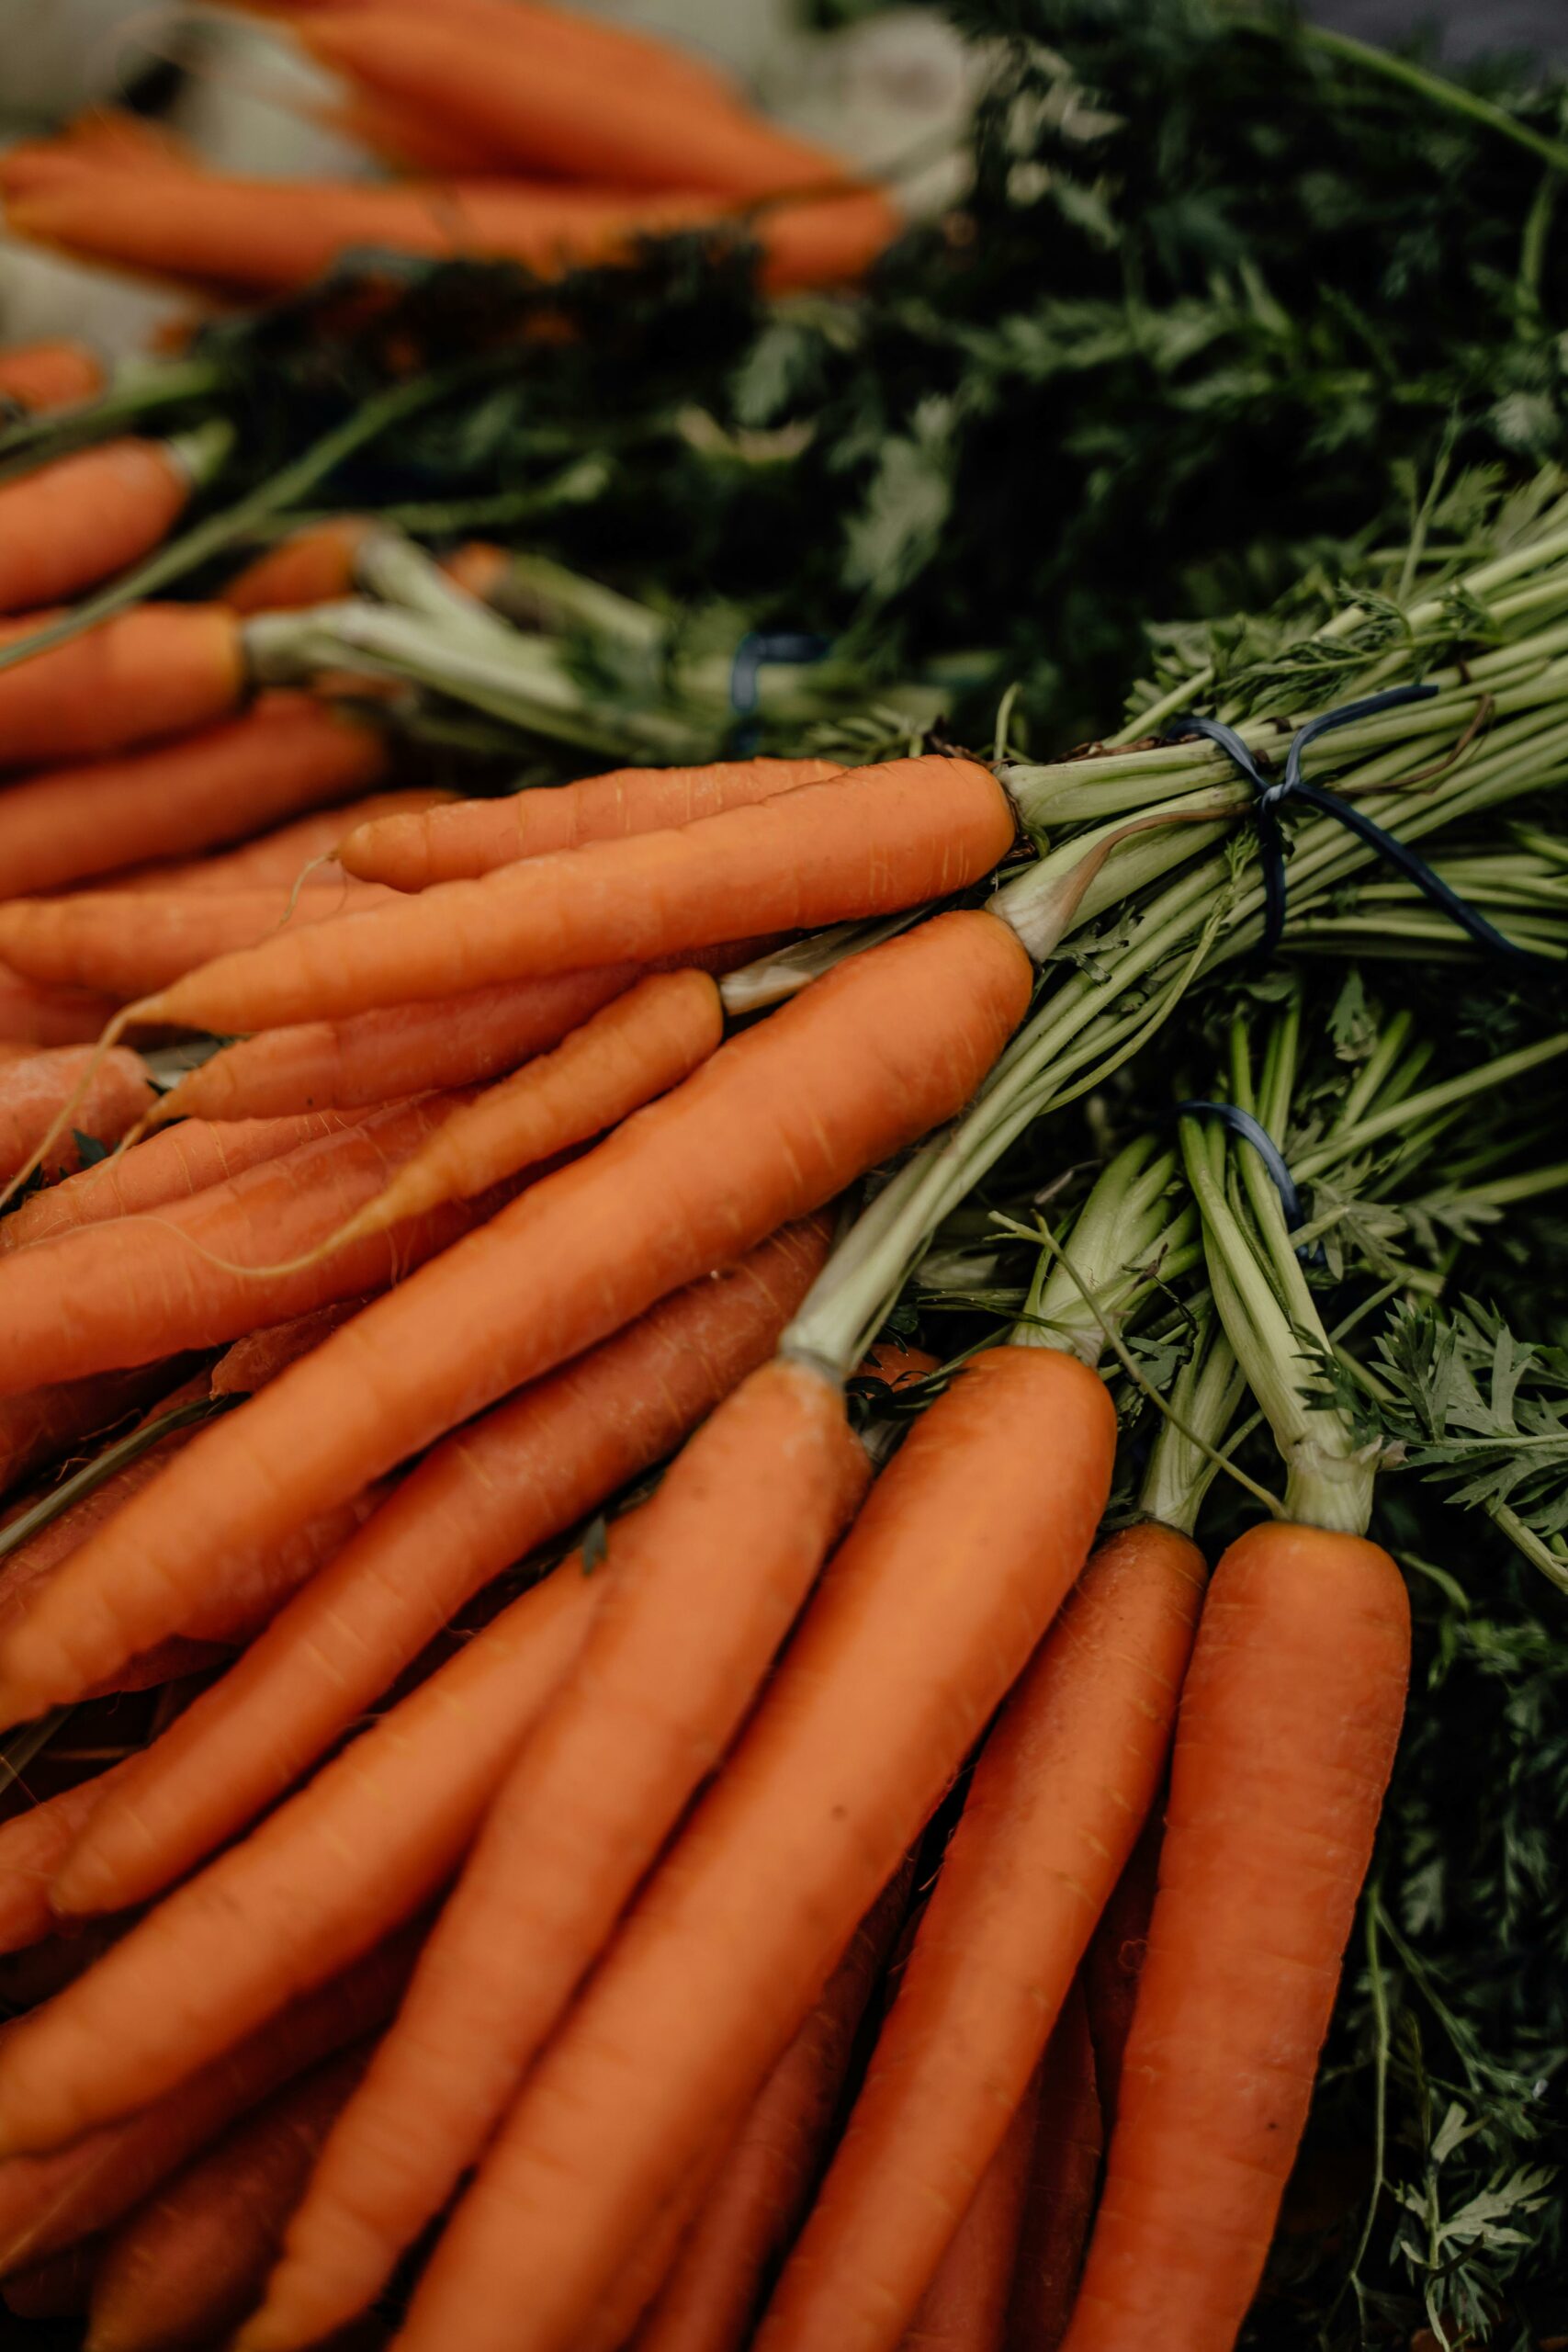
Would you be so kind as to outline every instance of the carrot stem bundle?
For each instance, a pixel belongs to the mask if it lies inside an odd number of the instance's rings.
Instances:
[[[683,825],[721,811],[776,797],[805,784],[822,782],[840,771],[832,762],[817,758],[761,758],[685,767],[618,769],[561,786],[527,790],[499,799],[464,801],[423,814],[382,817],[344,835],[337,854],[348,873],[408,892],[454,879],[472,878],[524,858]]]
[[[56,1894],[73,1913],[125,1908],[177,1879],[283,1792],[421,1652],[471,1596],[513,1561],[570,1527],[661,1457],[768,1354],[827,1253],[821,1220],[781,1233],[729,1272],[672,1296],[623,1332],[449,1438],[419,1466],[331,1566],[308,1586],[220,1682],[203,1695],[132,1763],[123,1804],[109,1792],[61,1873]]]
[[[247,2343],[275,2352],[312,2343],[365,2309],[482,2147],[698,1781],[724,1752],[841,1523],[870,1481],[866,1456],[850,1434],[838,1385],[805,1367],[776,1361],[750,1376],[677,1458],[651,1501],[615,1527],[609,1539],[610,1588],[576,1665],[501,1787],[473,1851],[433,1933],[399,2018],[330,2138]]]
[[[1115,1416],[1098,1377],[1054,1351],[998,1349],[976,1358],[922,1418],[875,1489],[808,1610],[749,1729],[622,1928],[612,1951],[533,2073],[435,2251],[404,2326],[406,2352],[449,2345],[460,2324],[467,2352],[563,2352],[737,2098],[754,2094],[820,1992],[849,1934],[929,1815],[984,1721],[1019,1671],[1083,1561],[1109,1487]]]
[[[858,1175],[956,1111],[970,1095],[1023,1012],[1032,981],[1028,960],[1010,932],[984,913],[952,912],[845,964],[763,1022],[728,1041],[692,1078],[573,1164],[542,1179],[486,1225],[370,1306],[254,1401],[216,1425],[75,1559],[33,1615],[0,1646],[0,1713],[15,1721],[111,1670],[120,1656],[175,1632],[193,1594],[210,1589],[231,1551],[275,1541],[513,1388],[607,1337],[670,1292],[735,1260],[780,1226],[825,1204]],[[488,1343],[476,1351],[470,1335],[481,1317]],[[199,1498],[188,1518],[181,1492]]]
[[[347,1748],[265,1824],[162,1903],[46,2007],[17,2022],[9,2038],[0,2098],[0,2145],[10,2151],[49,2148],[142,2107],[254,2030],[287,2002],[333,1976],[421,1906],[438,1888],[468,1846],[499,1778],[579,1649],[603,1588],[573,1562],[523,1597]],[[158,1996],[170,1983],[182,1987],[178,2004]]]
[[[768,2352],[790,2352],[822,2342],[826,2314],[844,2352],[896,2347],[908,2326],[1038,2062],[1096,1924],[1155,1796],[1203,1587],[1202,1555],[1179,1531],[1145,1522],[1101,1545],[989,1737],[847,2130],[758,2337]]]
[[[153,859],[196,852],[266,829],[307,808],[345,798],[375,783],[387,763],[383,739],[372,729],[344,718],[309,695],[276,689],[262,695],[246,714],[153,750],[141,750],[0,786],[0,868],[7,896],[51,889]]]

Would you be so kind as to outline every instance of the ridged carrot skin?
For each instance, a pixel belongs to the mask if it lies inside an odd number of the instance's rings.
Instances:
[[[182,2079],[166,2096],[127,2120],[86,2135],[56,2152],[0,2159],[0,2277],[36,2263],[117,2222],[236,2119],[281,2085],[381,2024],[396,2005],[420,1939],[417,1926],[389,1939],[333,1982],[285,2007],[259,2031]]]
[[[0,400],[25,413],[34,413],[69,406],[93,398],[102,388],[105,374],[100,361],[88,346],[64,339],[15,346],[0,351]]]
[[[343,1970],[430,1900],[461,1858],[503,1772],[578,1652],[604,1588],[574,1558],[513,1605],[341,1753],[267,1821],[154,1908],[46,2007],[17,2022],[6,2041],[5,2080],[0,2085],[0,2145],[8,2151],[47,2149],[141,2109],[254,2030],[285,2005]],[[177,2004],[157,1996],[170,1984],[182,1987]]]
[[[340,1022],[310,1022],[267,1031],[228,1046],[184,1077],[159,1106],[160,1120],[201,1118],[225,1121],[276,1116],[333,1106],[352,1109],[382,1103],[434,1087],[460,1086],[493,1079],[559,1040],[634,983],[641,968],[627,963],[535,981],[513,982],[424,1003],[392,1005]]]
[[[1014,2269],[1027,2196],[1040,2098],[1040,2075],[1037,2068],[949,2239],[945,2253],[900,2344],[900,2352],[1002,2352]]]
[[[597,842],[500,868],[476,880],[447,883],[383,907],[317,941],[304,933],[220,960],[141,1005],[144,1018],[233,1033],[298,1021],[302,1008],[331,1017],[600,963],[612,944],[617,958],[647,962],[731,938],[813,927],[913,907],[978,881],[1003,858],[1015,835],[1011,805],[989,771],[970,761],[931,755],[860,769],[668,831]]]
[[[130,565],[163,542],[190,499],[192,482],[175,447],[166,443],[130,435],[67,455],[0,485],[0,612],[17,613],[64,601]]]
[[[1204,1587],[1204,1562],[1193,1543],[1174,1530],[1145,1521],[1104,1544],[1008,1702],[986,1746],[848,2127],[758,2336],[759,2352],[814,2352],[830,2321],[836,2352],[894,2352],[942,2260],[946,2244],[1019,2102],[1157,1790]]]
[[[849,1430],[840,1387],[807,1367],[775,1360],[743,1382],[675,1460],[653,1498],[610,1532],[608,1590],[575,1665],[506,1777],[428,1944],[399,2018],[327,2143],[247,2341],[270,2352],[312,2344],[367,2308],[479,2153],[702,1778],[717,1764],[789,1629],[832,1539],[870,1483],[867,1457]]]
[[[0,765],[12,766],[96,758],[161,738],[185,734],[231,716],[245,693],[245,666],[237,616],[213,605],[146,604],[0,673]],[[37,613],[0,627],[0,644],[29,635],[59,615]]]
[[[82,891],[48,899],[23,899],[0,903],[0,948],[6,961],[25,976],[51,984],[85,988],[127,999],[172,986],[212,959],[324,922],[337,922],[388,900],[389,896],[363,884],[343,883],[307,886],[297,893],[288,883],[202,894],[178,888]]]
[[[325,2134],[362,2073],[367,2052],[362,2044],[288,2085],[199,2156],[125,2222],[103,2249],[92,2288],[88,2340],[95,2352],[176,2352],[176,2347],[209,2345],[227,2336],[256,2300],[289,2212],[304,2186]]]
[[[290,1364],[315,1347],[367,1303],[364,1295],[328,1303],[276,1324],[265,1326],[237,1340],[212,1367],[209,1388],[212,1396],[254,1395]]]
[[[477,1204],[447,1202],[388,1234],[371,1235],[295,1272],[274,1274],[234,1270],[270,1264],[279,1250],[299,1258],[336,1232],[438,1128],[453,1099],[434,1096],[389,1108],[248,1168],[228,1182],[147,1214],[130,1247],[118,1220],[82,1227],[46,1243],[0,1257],[0,1322],[8,1337],[0,1365],[0,1393],[71,1381],[188,1350],[214,1347],[336,1298],[376,1291],[445,1248],[476,1223]]]
[[[1401,1724],[1409,1667],[1410,1610],[1403,1577],[1382,1548],[1358,1536],[1270,1521],[1234,1542],[1215,1571],[1180,1709],[1159,1880],[1098,2219],[1066,2345],[1067,2352],[1122,2352],[1157,2341],[1165,2352],[1226,2352],[1252,2301],[1302,2130]]]
[[[985,912],[949,912],[841,964],[776,1012],[728,1040],[694,1076],[568,1167],[543,1178],[491,1221],[380,1299],[253,1402],[209,1428],[166,1476],[77,1557],[37,1612],[0,1649],[0,1713],[15,1720],[111,1671],[120,1656],[177,1631],[191,1597],[209,1590],[229,1552],[276,1540],[517,1386],[608,1337],[671,1292],[738,1259],[777,1227],[823,1206],[857,1176],[954,1114],[972,1095],[1028,1007],[1033,968],[1013,933]]]
[[[267,831],[257,832],[229,850],[198,857],[147,863],[113,877],[110,888],[217,893],[271,885],[342,884],[345,877],[331,854],[344,824],[373,820],[378,815],[419,811],[448,801],[453,796],[437,787],[415,787],[369,795],[346,806],[320,809]]]
[[[1109,1488],[1116,1417],[1102,1384],[1074,1358],[1038,1349],[999,1349],[977,1356],[920,1419],[876,1487],[804,1618],[747,1732],[622,1928],[614,1948],[532,2075],[434,2252],[404,2325],[404,2352],[450,2346],[459,2318],[467,2352],[564,2352],[736,2098],[757,2090],[819,1993],[849,1933],[930,1814],[985,1721],[1020,1671],[1083,1563]]]
[[[727,2152],[664,2284],[636,2335],[631,2352],[739,2352],[750,2337],[764,2278],[795,2232],[832,2126],[859,2028],[904,1917],[913,1875],[912,1859],[896,1875],[859,1926],[818,2002],[771,2074]]]
[[[328,1112],[226,1123],[190,1119],[34,1194],[0,1221],[0,1254],[52,1239],[82,1227],[173,1205],[233,1179],[253,1166],[276,1159],[347,1124],[339,1114]]]
[[[1106,2134],[1082,1976],[1064,2005],[1042,2063],[1039,2107],[1005,2339],[1009,2352],[1056,2352],[1068,2325],[1094,2213]]]
[[[556,787],[527,790],[500,798],[459,802],[420,815],[387,816],[358,827],[342,839],[337,854],[347,872],[404,891],[418,891],[438,882],[475,877],[521,859],[682,825],[731,808],[748,806],[840,772],[828,760],[761,758],[682,767],[619,769]]]
[[[264,695],[246,714],[154,750],[141,750],[10,783],[0,793],[0,871],[10,897],[56,888],[148,861],[199,851],[279,824],[301,810],[347,798],[374,783],[387,765],[384,739],[373,729],[335,715],[329,706],[305,695],[280,691]]]
[[[96,1061],[92,1048],[82,1046],[51,1049],[0,1067],[0,1180],[16,1175],[42,1145],[62,1111],[72,1105],[72,1126],[52,1143],[47,1157],[46,1170],[51,1176],[76,1169],[81,1159],[78,1134],[112,1145],[151,1107],[155,1096],[139,1056],[118,1047]],[[13,1388],[34,1385],[21,1378],[9,1384]]]
[[[372,525],[368,517],[349,514],[306,526],[254,558],[220,590],[220,601],[240,614],[299,608],[345,598],[354,592],[355,558]]]
[[[771,1351],[826,1259],[827,1224],[820,1219],[782,1232],[729,1272],[675,1295],[621,1333],[447,1439],[405,1480],[369,1525],[292,1603],[226,1676],[134,1759],[122,1804],[112,1792],[61,1871],[56,1895],[72,1913],[116,1910],[162,1891],[278,1797],[423,1650],[473,1594],[518,1558],[576,1523],[611,1494],[659,1461]]]

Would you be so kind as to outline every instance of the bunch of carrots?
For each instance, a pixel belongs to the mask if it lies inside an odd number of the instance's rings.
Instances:
[[[897,234],[897,216],[887,198],[825,151],[770,123],[721,73],[663,43],[541,0],[446,0],[435,10],[402,0],[280,0],[258,12],[339,85],[328,114],[396,175],[331,184],[241,179],[209,171],[174,143],[96,118],[62,137],[15,147],[0,164],[7,222],[14,233],[85,258],[183,285],[203,299],[281,293],[309,282],[346,254],[366,251],[509,259],[540,275],[629,257],[644,241],[681,232],[739,232],[760,244],[764,282],[775,290],[853,281]]]

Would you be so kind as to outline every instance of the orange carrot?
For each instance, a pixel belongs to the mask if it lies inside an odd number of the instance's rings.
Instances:
[[[1040,2101],[1040,2075],[1037,2068],[950,2237],[946,2250],[901,2343],[904,2352],[1001,2352],[1025,2202]]]
[[[196,1348],[214,1347],[332,1300],[378,1289],[446,1246],[496,1204],[446,1203],[390,1233],[372,1234],[297,1271],[253,1274],[233,1269],[271,1265],[280,1247],[298,1259],[336,1232],[358,1206],[378,1195],[391,1172],[440,1126],[453,1098],[431,1096],[372,1114],[143,1217],[130,1246],[119,1220],[86,1226],[0,1259],[0,1324],[8,1335],[0,1370],[0,1392],[59,1383]]]
[[[177,2347],[209,2346],[228,2335],[257,2299],[287,2219],[309,2177],[311,2165],[330,2125],[363,2072],[367,2049],[360,2044],[286,2086],[193,2162],[126,2221],[104,2248],[92,2287],[89,2339],[94,2352],[176,2352]]]
[[[340,1971],[428,1901],[459,1860],[502,1775],[576,1655],[604,1587],[574,1559],[513,1605],[355,1741],[264,1824],[159,1905],[46,2007],[17,2022],[7,2037],[0,2098],[0,2143],[7,2152],[45,2149],[136,2110],[254,2030],[287,2003]],[[182,1988],[177,2003],[158,1996],[171,1983]]]
[[[35,1804],[0,1825],[0,1953],[22,1950],[50,1935],[57,1924],[49,1895],[50,1882],[89,1817],[131,1759],[126,1758],[46,1801]]]
[[[1194,1544],[1175,1530],[1145,1521],[1103,1545],[989,1737],[847,2131],[757,2339],[766,2352],[790,2352],[822,2342],[823,2317],[831,2312],[835,2352],[897,2347],[1036,2065],[1094,1928],[1156,1795],[1198,1613],[1204,1566]]]
[[[363,540],[374,526],[368,517],[348,514],[302,527],[245,566],[221,591],[221,602],[241,614],[302,608],[347,597],[355,591],[355,560]]]
[[[190,498],[194,476],[178,443],[127,436],[73,452],[0,485],[0,612],[17,613],[63,601],[137,560],[165,538]]]
[[[138,1412],[170,1389],[180,1375],[178,1370],[156,1364],[0,1397],[0,1494],[4,1494],[38,1470],[54,1463],[84,1441]]]
[[[27,977],[50,983],[96,989],[125,999],[171,986],[209,961],[317,923],[331,922],[394,899],[370,886],[351,882],[294,888],[287,883],[205,894],[177,888],[83,891],[49,899],[20,899],[0,903],[0,945],[6,961]]]
[[[435,121],[413,107],[357,92],[320,109],[320,118],[328,127],[349,136],[400,171],[425,177],[475,178],[489,174],[505,175],[508,168],[503,158],[485,153],[479,141]]]
[[[280,1158],[311,1140],[336,1132],[346,1121],[330,1111],[229,1123],[188,1120],[32,1195],[0,1221],[0,1253],[53,1238],[85,1227],[171,1206],[231,1180],[253,1166]]]
[[[159,1119],[205,1117],[224,1121],[325,1108],[375,1105],[431,1088],[464,1085],[494,1078],[562,1038],[636,982],[641,967],[627,963],[534,981],[513,982],[424,1003],[389,1006],[340,1023],[312,1022],[274,1029],[228,1046],[183,1078],[159,1106]]]
[[[246,682],[238,618],[217,605],[147,604],[0,673],[0,766],[96,757],[158,738],[188,732],[229,716],[240,700]],[[0,628],[0,644],[31,634],[55,614],[37,614]]]
[[[525,2085],[417,2288],[404,2333],[405,2352],[451,2345],[458,2312],[465,2352],[562,2352],[733,2101],[754,2094],[818,1995],[850,1931],[932,1809],[992,1710],[1020,1671],[1084,1559],[1110,1485],[1116,1417],[1099,1378],[1065,1353],[1020,1347],[979,1354],[922,1418],[876,1487],[802,1623],[749,1729],[620,1932],[613,1950]]]
[[[688,969],[644,978],[567,1036],[559,1046],[452,1112],[378,1193],[315,1249],[338,1252],[454,1200],[468,1199],[601,1133],[681,1081],[716,1049],[724,1033],[724,1012],[716,986],[705,973]]]
[[[957,910],[846,961],[769,1017],[728,1041],[694,1076],[570,1166],[545,1177],[491,1220],[372,1306],[255,1399],[215,1425],[73,1562],[27,1623],[0,1645],[0,1716],[13,1721],[111,1671],[119,1656],[178,1632],[189,1596],[210,1590],[229,1551],[276,1540],[506,1393],[619,1329],[662,1295],[736,1259],[781,1225],[826,1204],[857,1176],[956,1112],[972,1093],[1027,1008],[1033,971],[1014,933],[987,914]]]
[[[95,1042],[117,1009],[114,1000],[74,989],[44,987],[25,979],[0,963],[0,1031],[42,1048]]]
[[[427,1457],[335,1562],[301,1593],[231,1671],[134,1760],[124,1804],[111,1792],[60,1875],[57,1896],[72,1913],[119,1909],[171,1883],[277,1798],[423,1650],[473,1594],[517,1558],[570,1526],[666,1454],[773,1347],[822,1264],[828,1241],[824,1222],[784,1231],[727,1274],[705,1280],[651,1310],[640,1322],[461,1430]]]
[[[312,15],[299,29],[309,53],[377,95],[420,108],[450,129],[465,130],[507,160],[513,171],[559,174],[576,180],[663,193],[677,188],[745,198],[847,183],[845,167],[827,151],[786,133],[732,102],[705,91],[687,96],[667,85],[651,105],[648,85],[637,74],[608,74],[593,61],[533,44],[477,37],[460,19],[443,19],[382,6],[373,12]]]
[[[665,2284],[635,2338],[634,2352],[739,2352],[750,2336],[763,2280],[795,2233],[831,2128],[860,2024],[905,1912],[912,1874],[912,1861],[905,1863],[862,1921],[827,1986],[759,2094],[724,2161]]]
[[[1073,2352],[1155,2341],[1171,2352],[1222,2352],[1232,2344],[1254,2295],[1307,2112],[1313,2080],[1399,1733],[1409,1666],[1410,1610],[1402,1575],[1383,1550],[1358,1535],[1269,1521],[1235,1541],[1217,1567],[1180,1707],[1159,1880],[1100,2204],[1066,2346]]]
[[[6,2309],[17,2318],[40,2320],[82,2316],[88,2311],[93,2280],[102,2248],[96,2239],[12,2276],[0,2289]]]
[[[618,956],[648,961],[728,938],[803,928],[910,907],[977,881],[1005,855],[1015,832],[1011,806],[990,773],[969,760],[928,756],[855,770],[670,831],[592,843],[397,899],[316,941],[306,932],[220,960],[140,1004],[138,1017],[231,1032],[333,1015],[604,962],[608,944]],[[0,921],[0,952],[17,961]]]
[[[395,2006],[417,1948],[417,1928],[391,1939],[332,1983],[281,2009],[263,2029],[183,2080],[168,2094],[127,2120],[85,2136],[60,2152],[0,2160],[0,2277],[47,2258],[122,2219],[198,2150],[261,2099],[304,2070],[378,2026]]]
[[[0,401],[28,414],[65,407],[91,399],[103,387],[104,372],[99,357],[85,345],[62,339],[0,349]]]
[[[700,1780],[721,1758],[839,1529],[869,1484],[869,1464],[849,1430],[838,1385],[805,1366],[777,1360],[750,1376],[677,1458],[652,1500],[615,1526],[609,1539],[610,1588],[578,1661],[502,1785],[457,1886],[433,1932],[399,2018],[331,2136],[286,2243],[252,2339],[276,2352],[313,2343],[370,2305],[406,2248],[441,2210],[483,2146]]]
[[[684,824],[727,808],[749,805],[840,773],[834,763],[819,759],[756,759],[691,767],[620,769],[562,786],[527,790],[502,798],[461,802],[422,814],[383,817],[345,835],[337,853],[347,872],[404,891],[423,889],[433,883],[473,877],[524,858]]]
[[[211,1370],[209,1384],[211,1396],[254,1395],[282,1370],[316,1346],[367,1303],[363,1295],[331,1303],[248,1334],[231,1346]]]
[[[1064,2005],[1042,2063],[1039,2107],[1006,2339],[1010,2352],[1055,2352],[1069,2322],[1094,2211],[1106,2132],[1081,1977]]]
[[[344,718],[310,695],[280,691],[265,694],[246,715],[161,747],[51,772],[0,787],[0,865],[8,896],[47,890],[146,860],[197,851],[265,829],[304,809],[340,799],[375,782],[386,764],[383,740],[375,729]]]
[[[1106,2132],[1114,2125],[1119,2101],[1121,2077],[1147,1939],[1157,1881],[1159,1850],[1163,1834],[1163,1808],[1155,1808],[1124,1868],[1090,1942],[1083,1971],[1083,1986],[1100,2109]]]
[[[81,1156],[76,1135],[112,1144],[147,1110],[155,1098],[140,1057],[118,1047],[97,1059],[88,1047],[60,1047],[0,1068],[0,1179],[17,1174],[37,1152],[62,1111],[71,1105],[73,1126],[52,1145],[46,1159],[51,1176],[77,1167]],[[18,1380],[12,1387],[31,1385]]]
[[[224,892],[277,884],[341,885],[345,876],[333,854],[346,824],[376,821],[383,815],[419,813],[452,800],[452,793],[438,787],[413,787],[373,795],[343,808],[320,809],[271,831],[262,832],[223,854],[141,866],[114,879],[115,888]]]

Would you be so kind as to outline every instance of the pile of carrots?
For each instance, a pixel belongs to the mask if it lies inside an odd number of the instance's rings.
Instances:
[[[368,250],[512,259],[540,274],[627,257],[648,238],[738,224],[759,241],[766,285],[779,290],[855,279],[897,232],[891,203],[825,151],[771,124],[720,73],[662,43],[540,0],[445,0],[437,10],[398,0],[277,0],[259,12],[342,87],[332,116],[398,176],[333,184],[242,179],[209,171],[169,141],[142,134],[112,116],[12,150],[0,163],[7,223],[14,233],[85,258],[184,285],[201,297],[276,294],[307,283],[344,254]]]

